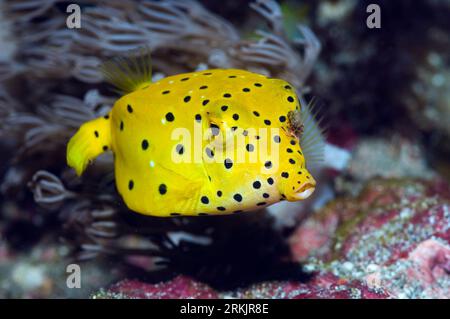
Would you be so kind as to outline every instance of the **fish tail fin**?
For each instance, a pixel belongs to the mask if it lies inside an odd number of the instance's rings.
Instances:
[[[91,161],[102,153],[111,148],[111,141],[110,116],[106,114],[106,116],[92,120],[83,124],[76,133],[70,140],[67,146],[67,150],[66,159],[69,166],[75,169],[78,176],[81,175]]]

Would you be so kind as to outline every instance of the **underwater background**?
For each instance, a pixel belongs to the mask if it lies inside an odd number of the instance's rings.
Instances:
[[[0,7],[0,298],[449,298],[450,287],[450,0],[411,1],[304,0],[150,1],[97,0],[87,1],[29,0],[3,0]],[[227,216],[160,218],[140,215],[128,210],[115,189],[112,156],[107,154],[96,160],[80,179],[66,164],[66,143],[82,123],[107,113],[118,97],[105,82],[99,68],[102,62],[144,46],[151,50],[154,81],[173,74],[216,68],[240,68],[289,81],[308,102],[314,99],[327,142],[323,164],[312,172],[318,183],[314,195],[304,202],[275,204],[264,210]],[[81,28],[68,28],[69,4],[78,4],[81,9]],[[380,28],[368,27],[368,5],[377,3],[381,13]],[[70,288],[70,265],[80,266],[82,287]]]

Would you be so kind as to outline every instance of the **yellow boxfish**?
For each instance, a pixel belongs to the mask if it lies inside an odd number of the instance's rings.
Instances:
[[[252,210],[284,200],[295,201],[305,199],[313,193],[316,182],[306,168],[306,152],[296,132],[317,140],[317,134],[309,132],[309,126],[302,122],[306,107],[298,98],[292,86],[285,81],[238,69],[213,69],[170,76],[152,83],[149,57],[144,55],[108,61],[103,67],[105,78],[124,93],[115,103],[111,111],[106,115],[83,124],[69,142],[67,149],[67,162],[80,176],[89,162],[105,151],[113,151],[116,187],[129,209],[142,214],[156,216],[203,215],[228,214]]]

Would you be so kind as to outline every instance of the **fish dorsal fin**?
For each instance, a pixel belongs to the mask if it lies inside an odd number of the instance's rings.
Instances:
[[[324,154],[325,140],[324,133],[325,129],[320,126],[321,122],[323,118],[317,119],[317,112],[316,107],[317,105],[315,97],[308,104],[304,102],[303,98],[300,98],[302,107],[300,112],[296,112],[297,119],[301,124],[302,130],[299,137],[302,150],[306,162],[308,166],[316,166],[321,164],[324,159]]]
[[[122,94],[130,93],[138,89],[144,85],[148,85],[151,81],[152,72],[151,65],[150,50],[144,47],[132,52],[128,56],[120,57],[116,57],[103,63],[101,66],[101,71],[106,81],[111,84]]]

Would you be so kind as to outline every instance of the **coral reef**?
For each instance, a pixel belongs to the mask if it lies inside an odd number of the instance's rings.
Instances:
[[[407,0],[379,1],[382,12],[382,29],[368,29],[365,23],[369,1],[344,0],[326,1],[263,0],[245,1],[164,1],[81,0],[82,24],[80,29],[66,28],[66,2],[58,0],[8,0],[0,2],[0,151],[0,298],[52,298],[61,297],[128,298],[448,298],[450,294],[450,230],[449,201],[450,197],[449,69],[450,2],[443,0],[416,3]],[[137,215],[126,208],[115,190],[112,155],[104,154],[79,178],[66,166],[65,151],[67,141],[81,123],[107,113],[118,96],[108,87],[98,67],[109,58],[126,55],[144,45],[152,53],[153,79],[190,71],[211,68],[241,68],[289,81],[307,102],[317,96],[318,111],[328,128],[327,168],[319,167],[314,172],[318,186],[314,197],[301,205],[281,204],[262,211],[232,216],[163,219]],[[66,265],[80,263],[83,277],[82,289],[68,289]]]
[[[362,280],[372,287],[381,287],[393,297],[412,298],[443,298],[450,294],[449,268],[450,238],[450,189],[447,183],[440,181],[425,181],[405,179],[372,180],[356,198],[342,198],[329,203],[323,210],[300,225],[290,238],[291,246],[294,258],[307,264],[305,268],[322,272],[331,272],[340,278],[351,280]]]
[[[224,298],[228,299],[232,298],[247,299],[328,299],[332,298],[337,299],[383,299],[389,296],[379,288],[371,288],[366,285],[356,281],[348,282],[339,279],[331,274],[322,275],[307,284],[296,282],[265,282],[253,285],[247,288],[229,292],[218,292],[208,287],[189,278],[179,276],[169,281],[152,285],[136,281],[124,281],[116,284],[106,290],[102,290],[93,295],[93,298],[121,299],[125,298],[154,299],[176,298],[190,299],[201,298],[205,299],[212,298]]]
[[[218,298],[218,293],[206,285],[194,281],[186,277],[179,276],[169,281],[158,284],[148,284],[137,281],[130,281],[128,280],[120,282],[112,286],[106,291],[102,291],[92,296],[97,299],[102,298],[115,298],[160,299],[198,299],[196,298],[207,299]]]

